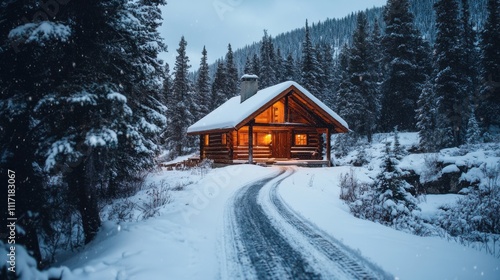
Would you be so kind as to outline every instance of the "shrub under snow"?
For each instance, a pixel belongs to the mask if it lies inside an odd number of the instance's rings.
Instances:
[[[444,212],[438,217],[437,223],[448,232],[451,236],[455,237],[462,243],[481,249],[485,249],[485,251],[500,258],[500,162],[495,166],[488,166],[485,162],[480,169],[483,174],[481,182],[476,186],[472,186],[461,191],[464,195],[453,207],[447,208],[443,208]]]
[[[341,194],[343,199],[348,201],[351,212],[357,217],[364,219],[370,220],[402,230],[421,235],[429,235],[429,230],[419,217],[418,213],[420,210],[418,206],[418,202],[414,195],[416,189],[401,177],[405,174],[398,166],[400,154],[400,149],[396,133],[395,149],[391,149],[390,143],[387,143],[385,153],[382,164],[382,170],[374,182],[371,186],[360,186],[352,176],[346,175],[344,181],[350,182],[351,188],[343,187]]]

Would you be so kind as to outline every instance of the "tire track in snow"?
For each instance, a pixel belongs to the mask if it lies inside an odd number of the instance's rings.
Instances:
[[[284,220],[302,234],[315,249],[325,255],[337,269],[343,272],[348,278],[357,279],[394,279],[394,277],[384,271],[380,268],[366,260],[334,238],[317,227],[290,208],[277,192],[278,188],[283,180],[281,180],[272,186],[269,193],[270,199],[277,211]]]
[[[259,191],[268,183],[273,180],[275,176],[251,183],[237,192],[232,203],[229,207],[228,220],[229,226],[232,233],[229,238],[234,240],[228,240],[230,244],[229,253],[234,260],[232,266],[239,266],[239,268],[229,267],[227,278],[235,278],[282,279],[320,279],[320,276],[315,273],[311,267],[303,257],[303,255],[291,246],[288,241],[272,223],[265,213],[263,208],[258,202]],[[283,180],[291,174],[285,174]],[[277,177],[283,176],[284,170]]]
[[[281,170],[279,174],[256,181],[241,188],[227,206],[225,221],[227,229],[225,239],[225,269],[222,276],[228,279],[323,279],[395,279],[377,267],[370,263],[335,239],[318,228],[292,210],[280,197],[277,190],[281,183],[296,171],[289,168]],[[269,210],[259,202],[259,194],[261,190],[270,192],[264,194],[270,200],[271,212],[275,212],[279,215],[272,215]],[[293,234],[283,226],[283,223],[292,228]],[[314,263],[321,260],[320,264]]]

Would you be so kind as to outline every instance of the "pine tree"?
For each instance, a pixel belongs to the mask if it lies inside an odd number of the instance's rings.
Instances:
[[[417,126],[419,137],[419,144],[421,148],[425,151],[429,152],[433,152],[437,151],[437,146],[438,136],[436,132],[437,105],[437,101],[433,90],[433,86],[430,81],[425,84],[417,104],[418,107],[416,112],[417,114]]]
[[[274,68],[276,62],[274,48],[272,41],[272,37],[267,34],[267,30],[264,30],[264,35],[261,42],[260,54],[259,85],[260,87],[265,88],[277,84],[277,74]]]
[[[386,31],[383,37],[382,42],[385,53],[384,60],[385,68],[387,73],[381,89],[382,96],[381,129],[387,131],[398,125],[401,130],[414,130],[416,122],[415,115],[416,104],[423,85],[429,73],[425,73],[426,54],[418,54],[426,48],[422,46],[424,43],[413,23],[414,17],[410,12],[408,0],[389,0],[384,11],[384,20],[386,24]]]
[[[64,23],[46,22],[50,27],[56,27],[69,32],[54,33],[48,38],[31,38],[33,29],[38,27],[44,22],[36,22],[32,28],[20,21],[20,15],[30,15],[37,12],[34,1],[8,1],[0,4],[0,69],[0,86],[1,90],[0,107],[0,117],[2,121],[0,132],[0,170],[3,182],[8,182],[8,169],[15,171],[16,188],[24,193],[16,198],[16,216],[21,218],[15,223],[24,229],[25,233],[16,235],[16,243],[26,245],[37,260],[41,262],[41,252],[39,246],[38,236],[41,232],[40,221],[50,218],[41,212],[44,202],[39,198],[44,197],[44,188],[48,180],[47,176],[39,169],[40,159],[37,154],[38,148],[38,143],[44,139],[46,135],[43,125],[36,116],[35,109],[38,103],[56,87],[61,85],[65,73],[61,73],[61,69],[71,69],[64,59],[62,49],[66,48],[70,27]],[[6,206],[1,211],[0,220],[6,226],[9,215]],[[7,201],[7,189],[5,188],[0,197],[3,201]],[[38,218],[28,215],[30,212],[39,214]],[[18,30],[17,37],[9,33],[14,30]]]
[[[381,93],[381,86],[384,77],[383,64],[384,55],[382,43],[382,36],[378,19],[375,19],[374,26],[369,38],[369,44],[371,47],[370,56],[371,56],[369,61],[373,64],[369,67],[372,72],[371,74],[373,82],[375,86],[376,94],[376,104],[377,128],[379,125],[379,123],[382,106],[381,101],[382,100]]]
[[[260,61],[258,56],[256,55],[258,54],[254,54],[252,58],[252,68],[250,72],[246,74],[253,74],[259,76],[260,76]],[[259,86],[260,87],[261,87],[260,83]]]
[[[235,65],[233,52],[231,46],[231,44],[228,45],[228,50],[226,56],[225,62],[226,72],[227,77],[226,78],[226,87],[225,91],[227,95],[227,99],[233,97],[239,93],[238,86],[239,82],[239,78],[238,71]]]
[[[411,218],[408,218],[413,215],[413,211],[419,209],[416,198],[410,193],[414,187],[402,179],[402,172],[398,166],[399,162],[393,150],[390,146],[390,142],[387,142],[382,165],[382,170],[377,177],[374,185],[375,191],[376,207],[374,220],[384,224],[394,226],[401,229],[412,228]]]
[[[500,126],[500,117],[498,113],[500,110],[500,38],[500,0],[488,0],[487,11],[488,9],[488,17],[481,34],[481,42],[480,40],[481,54],[480,60],[481,62],[481,84],[479,100],[479,106],[477,113],[483,127],[488,128],[491,126]]]
[[[322,100],[325,104],[331,108],[334,103],[335,88],[334,69],[334,64],[333,51],[331,45],[326,43],[322,43],[320,50],[322,58],[321,63],[321,68],[324,78],[323,82],[323,86],[321,90]]]
[[[284,81],[296,81],[298,80],[297,67],[294,59],[291,53],[290,52],[287,56],[284,67],[285,68],[284,77]]]
[[[248,74],[252,73],[252,59],[248,57],[247,56],[244,68],[244,74]]]
[[[348,99],[348,105],[350,108],[350,113],[346,117],[351,129],[368,138],[369,143],[375,130],[377,107],[377,98],[376,85],[373,81],[371,75],[373,71],[369,68],[374,64],[370,59],[372,58],[369,52],[370,48],[367,31],[368,23],[364,13],[359,13],[357,27],[353,37],[353,45],[350,50],[349,64],[348,68],[351,87]]]
[[[476,30],[477,26],[474,26],[471,20],[470,8],[469,4],[470,0],[461,0],[461,23],[463,27],[462,32],[462,36],[464,47],[464,51],[465,57],[464,57],[466,69],[464,74],[469,76],[471,80],[469,81],[471,82],[467,90],[472,98],[472,94],[476,89],[478,85],[478,77],[477,73],[479,68],[479,54],[476,49],[477,35]]]
[[[470,145],[471,144],[478,144],[480,141],[480,131],[481,133],[475,114],[475,112],[472,108],[470,115],[467,126],[466,143]]]
[[[191,94],[192,92],[189,77],[189,58],[187,57],[186,50],[187,43],[184,38],[184,36],[182,36],[177,53],[174,71],[175,71],[174,76],[172,92],[172,104],[168,109],[169,122],[168,125],[168,140],[171,154],[171,158],[183,155],[187,141],[186,131],[190,124],[192,124],[194,116],[190,110],[190,106],[193,102]]]
[[[224,103],[227,99],[227,93],[225,92],[226,88],[226,71],[224,63],[222,61],[218,61],[217,68],[212,86],[211,93],[211,101],[210,112],[216,108]]]
[[[280,83],[286,81],[285,76],[286,71],[285,66],[285,61],[281,53],[281,49],[279,48],[278,48],[274,57],[275,57],[275,64],[273,68],[275,69],[276,77],[276,83]]]
[[[207,61],[207,51],[204,45],[202,52],[202,57],[200,63],[200,67],[198,72],[198,76],[196,86],[196,90],[197,102],[199,106],[199,110],[196,115],[196,120],[200,119],[207,115],[210,111],[211,104],[211,89],[209,73],[209,67]]]
[[[37,67],[33,82],[36,87],[42,86],[44,91],[31,90],[27,100],[35,102],[27,105],[30,111],[28,126],[31,136],[36,135],[38,139],[27,139],[38,146],[26,150],[24,158],[39,177],[29,176],[43,184],[57,184],[61,191],[71,196],[64,199],[66,209],[77,209],[87,244],[94,237],[100,225],[100,219],[97,204],[101,194],[96,191],[97,186],[110,189],[125,183],[145,169],[154,165],[154,158],[158,150],[157,140],[165,122],[158,81],[162,74],[161,64],[156,55],[166,49],[157,31],[161,17],[158,5],[163,5],[165,1],[145,2],[132,2],[115,0],[106,2],[92,1],[68,2],[64,11],[58,14],[57,21],[43,21],[33,24],[15,23],[5,31],[19,26],[12,40],[23,38],[33,38],[17,46],[33,52],[30,63],[37,63]],[[31,33],[43,24],[46,32],[53,34],[34,39]],[[29,206],[30,212],[39,213],[41,209],[34,203]],[[10,71],[14,80],[28,73],[14,73]],[[42,222],[50,227],[51,218],[44,216]],[[10,90],[11,97],[18,98],[20,94]],[[35,182],[31,189],[40,190]],[[42,192],[32,197],[44,197]],[[26,5],[34,10],[37,5]],[[19,61],[19,66],[24,68],[23,62]],[[51,176],[60,180],[50,180]],[[96,29],[100,32],[88,32]]]
[[[306,19],[305,32],[305,37],[302,46],[302,54],[301,73],[301,85],[314,95],[320,95],[319,74],[320,65],[317,60],[316,51],[312,43],[309,26]]]
[[[442,148],[446,147],[457,146],[464,143],[465,124],[468,117],[467,111],[469,106],[467,88],[470,83],[470,79],[466,76],[465,71],[467,67],[464,60],[466,56],[464,52],[464,46],[461,29],[463,28],[460,22],[459,15],[459,6],[456,0],[440,0],[435,5],[437,19],[436,26],[438,31],[435,46],[435,58],[437,75],[435,81],[435,92],[438,99],[438,112],[437,129],[440,136],[440,142],[438,146]]]
[[[350,79],[349,69],[349,65],[350,49],[347,44],[344,44],[339,55],[336,73],[337,72],[339,88],[338,87],[337,95],[335,101],[336,106],[334,108],[343,118],[348,119],[350,118],[351,100],[352,85]],[[352,118],[354,119],[357,117],[353,114]],[[352,127],[353,123],[349,123],[349,126]]]

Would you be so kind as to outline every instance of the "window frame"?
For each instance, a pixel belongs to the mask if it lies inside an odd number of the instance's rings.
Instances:
[[[296,133],[294,136],[294,142],[295,146],[307,146],[308,144],[308,138],[309,138],[307,133]]]

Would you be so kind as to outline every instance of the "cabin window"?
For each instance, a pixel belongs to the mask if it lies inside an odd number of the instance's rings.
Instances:
[[[248,141],[249,141],[248,133],[241,133],[237,134],[239,135],[238,139],[239,145],[243,146],[244,145],[248,145]]]
[[[221,143],[222,145],[226,145],[227,143],[227,134],[223,133],[221,136]]]
[[[204,135],[204,144],[205,146],[209,146],[210,140],[210,138],[208,134]]]
[[[284,121],[284,105],[285,104],[280,101],[278,101],[262,113],[258,115],[255,119],[256,124],[257,123],[283,123]]]
[[[300,146],[304,146],[308,144],[307,141],[307,134],[295,134],[295,145]]]
[[[260,133],[253,133],[253,141],[252,145],[256,146],[257,145],[269,145],[270,141],[267,139],[271,139],[266,136],[268,134]],[[242,146],[246,146],[249,144],[248,133],[244,132],[240,132],[239,134],[238,132],[238,145]]]

